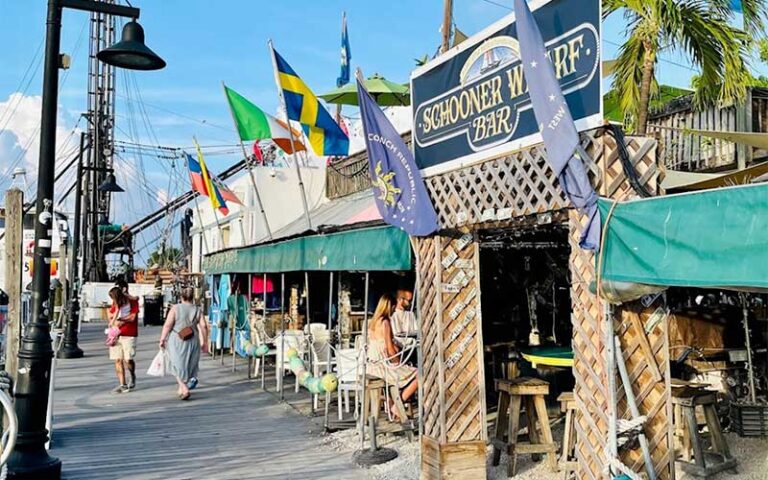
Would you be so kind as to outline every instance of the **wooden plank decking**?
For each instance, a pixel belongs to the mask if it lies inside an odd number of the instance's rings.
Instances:
[[[224,366],[206,356],[201,362],[200,385],[187,403],[175,398],[175,382],[169,377],[159,379],[146,376],[145,372],[156,350],[160,327],[143,327],[140,332],[137,362],[138,380],[136,390],[126,394],[112,394],[111,390],[117,383],[112,364],[103,345],[103,325],[86,325],[81,335],[81,346],[87,355],[84,359],[59,360],[56,374],[55,413],[51,454],[62,459],[64,478],[71,480],[238,479],[364,479],[368,474],[351,463],[351,454],[323,451],[318,448],[322,424],[298,414],[293,408],[277,402],[275,395],[261,391],[257,381],[246,381],[243,362],[235,375],[229,362]]]

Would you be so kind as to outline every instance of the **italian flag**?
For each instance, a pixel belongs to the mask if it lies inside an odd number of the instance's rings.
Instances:
[[[298,151],[307,150],[301,141],[302,136],[300,132],[294,129],[289,130],[288,124],[268,114],[241,95],[228,87],[224,86],[225,92],[241,141],[270,139],[289,155]],[[293,142],[291,139],[292,131]]]

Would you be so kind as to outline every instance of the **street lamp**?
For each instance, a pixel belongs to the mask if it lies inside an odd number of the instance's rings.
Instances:
[[[124,192],[123,188],[117,185],[114,173],[107,169],[83,166],[82,161],[85,148],[85,133],[81,134],[80,154],[77,166],[77,175],[73,238],[72,247],[72,263],[70,267],[70,276],[73,286],[70,290],[69,309],[69,318],[64,330],[63,346],[59,353],[59,358],[81,358],[84,354],[83,350],[78,347],[78,329],[81,310],[79,300],[79,291],[80,283],[74,280],[78,271],[78,262],[80,245],[82,205],[82,177],[84,171],[109,172],[103,183],[98,186],[98,190],[104,192]],[[109,224],[105,217],[99,220],[99,225]]]
[[[60,44],[62,9],[67,8],[132,18],[124,30],[122,41],[111,48],[122,46],[110,53],[108,48],[97,56],[106,63],[119,67],[149,70],[165,67],[165,62],[143,45],[143,32],[134,21],[139,17],[140,9],[92,0],[48,0],[41,123],[41,133],[36,206],[34,260],[35,265],[44,266],[51,263],[51,230],[53,226],[53,210],[56,130],[60,55]],[[48,455],[45,446],[49,436],[46,427],[47,405],[49,395],[51,362],[53,353],[50,331],[50,271],[46,268],[36,268],[33,275],[31,320],[21,343],[15,392],[15,409],[19,424],[16,447],[8,461],[8,477],[12,479],[35,480],[45,479],[58,480],[61,476],[61,461]]]
[[[111,192],[115,193],[124,192],[125,190],[116,183],[116,179],[114,173],[109,173],[106,177],[104,181],[98,186],[98,191],[105,192]]]

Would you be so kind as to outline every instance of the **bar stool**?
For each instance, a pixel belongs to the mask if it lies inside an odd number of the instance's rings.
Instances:
[[[384,380],[370,375],[366,375],[364,389],[365,387],[365,397],[368,401],[363,406],[363,420],[366,424],[370,415],[374,416],[377,420],[382,407],[382,400],[385,394],[384,390],[386,385]]]
[[[553,440],[544,398],[549,392],[549,384],[543,380],[526,377],[522,377],[511,380],[495,380],[495,389],[499,394],[498,415],[495,427],[495,435],[491,442],[494,446],[493,455],[493,465],[498,466],[500,459],[501,450],[506,449],[509,455],[508,476],[513,477],[515,473],[518,454],[533,454],[535,460],[542,453],[546,454],[551,471],[558,472],[556,453],[558,447]],[[518,434],[520,422],[521,408],[525,402],[525,409],[528,422],[529,442],[518,442]],[[536,422],[541,430],[541,439],[537,430]]]
[[[576,404],[573,392],[564,392],[559,395],[558,400],[561,404],[561,411],[566,413],[565,422],[565,426],[560,459],[560,467],[564,472],[563,480],[567,480],[577,469],[577,462],[575,458],[575,445],[576,441],[575,418]]]
[[[728,446],[723,435],[721,427],[716,411],[716,393],[705,389],[686,387],[687,388],[673,390],[672,397],[672,402],[676,411],[675,418],[683,421],[683,460],[676,461],[683,471],[698,477],[706,478],[726,470],[736,471],[737,460],[731,456]],[[711,451],[704,451],[695,412],[697,406],[702,406],[711,442]],[[690,461],[690,447],[693,451],[693,462]],[[706,462],[708,456],[710,461]]]

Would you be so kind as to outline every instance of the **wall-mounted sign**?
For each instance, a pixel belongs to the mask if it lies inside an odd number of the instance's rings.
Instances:
[[[411,78],[411,91],[414,116],[413,135],[416,162],[425,175],[432,175],[464,166],[541,142],[540,129],[533,112],[521,63],[514,12],[414,72]],[[545,40],[548,56],[540,61],[552,61],[578,130],[584,130],[597,127],[603,122],[600,68],[600,0],[532,0],[531,7]]]

